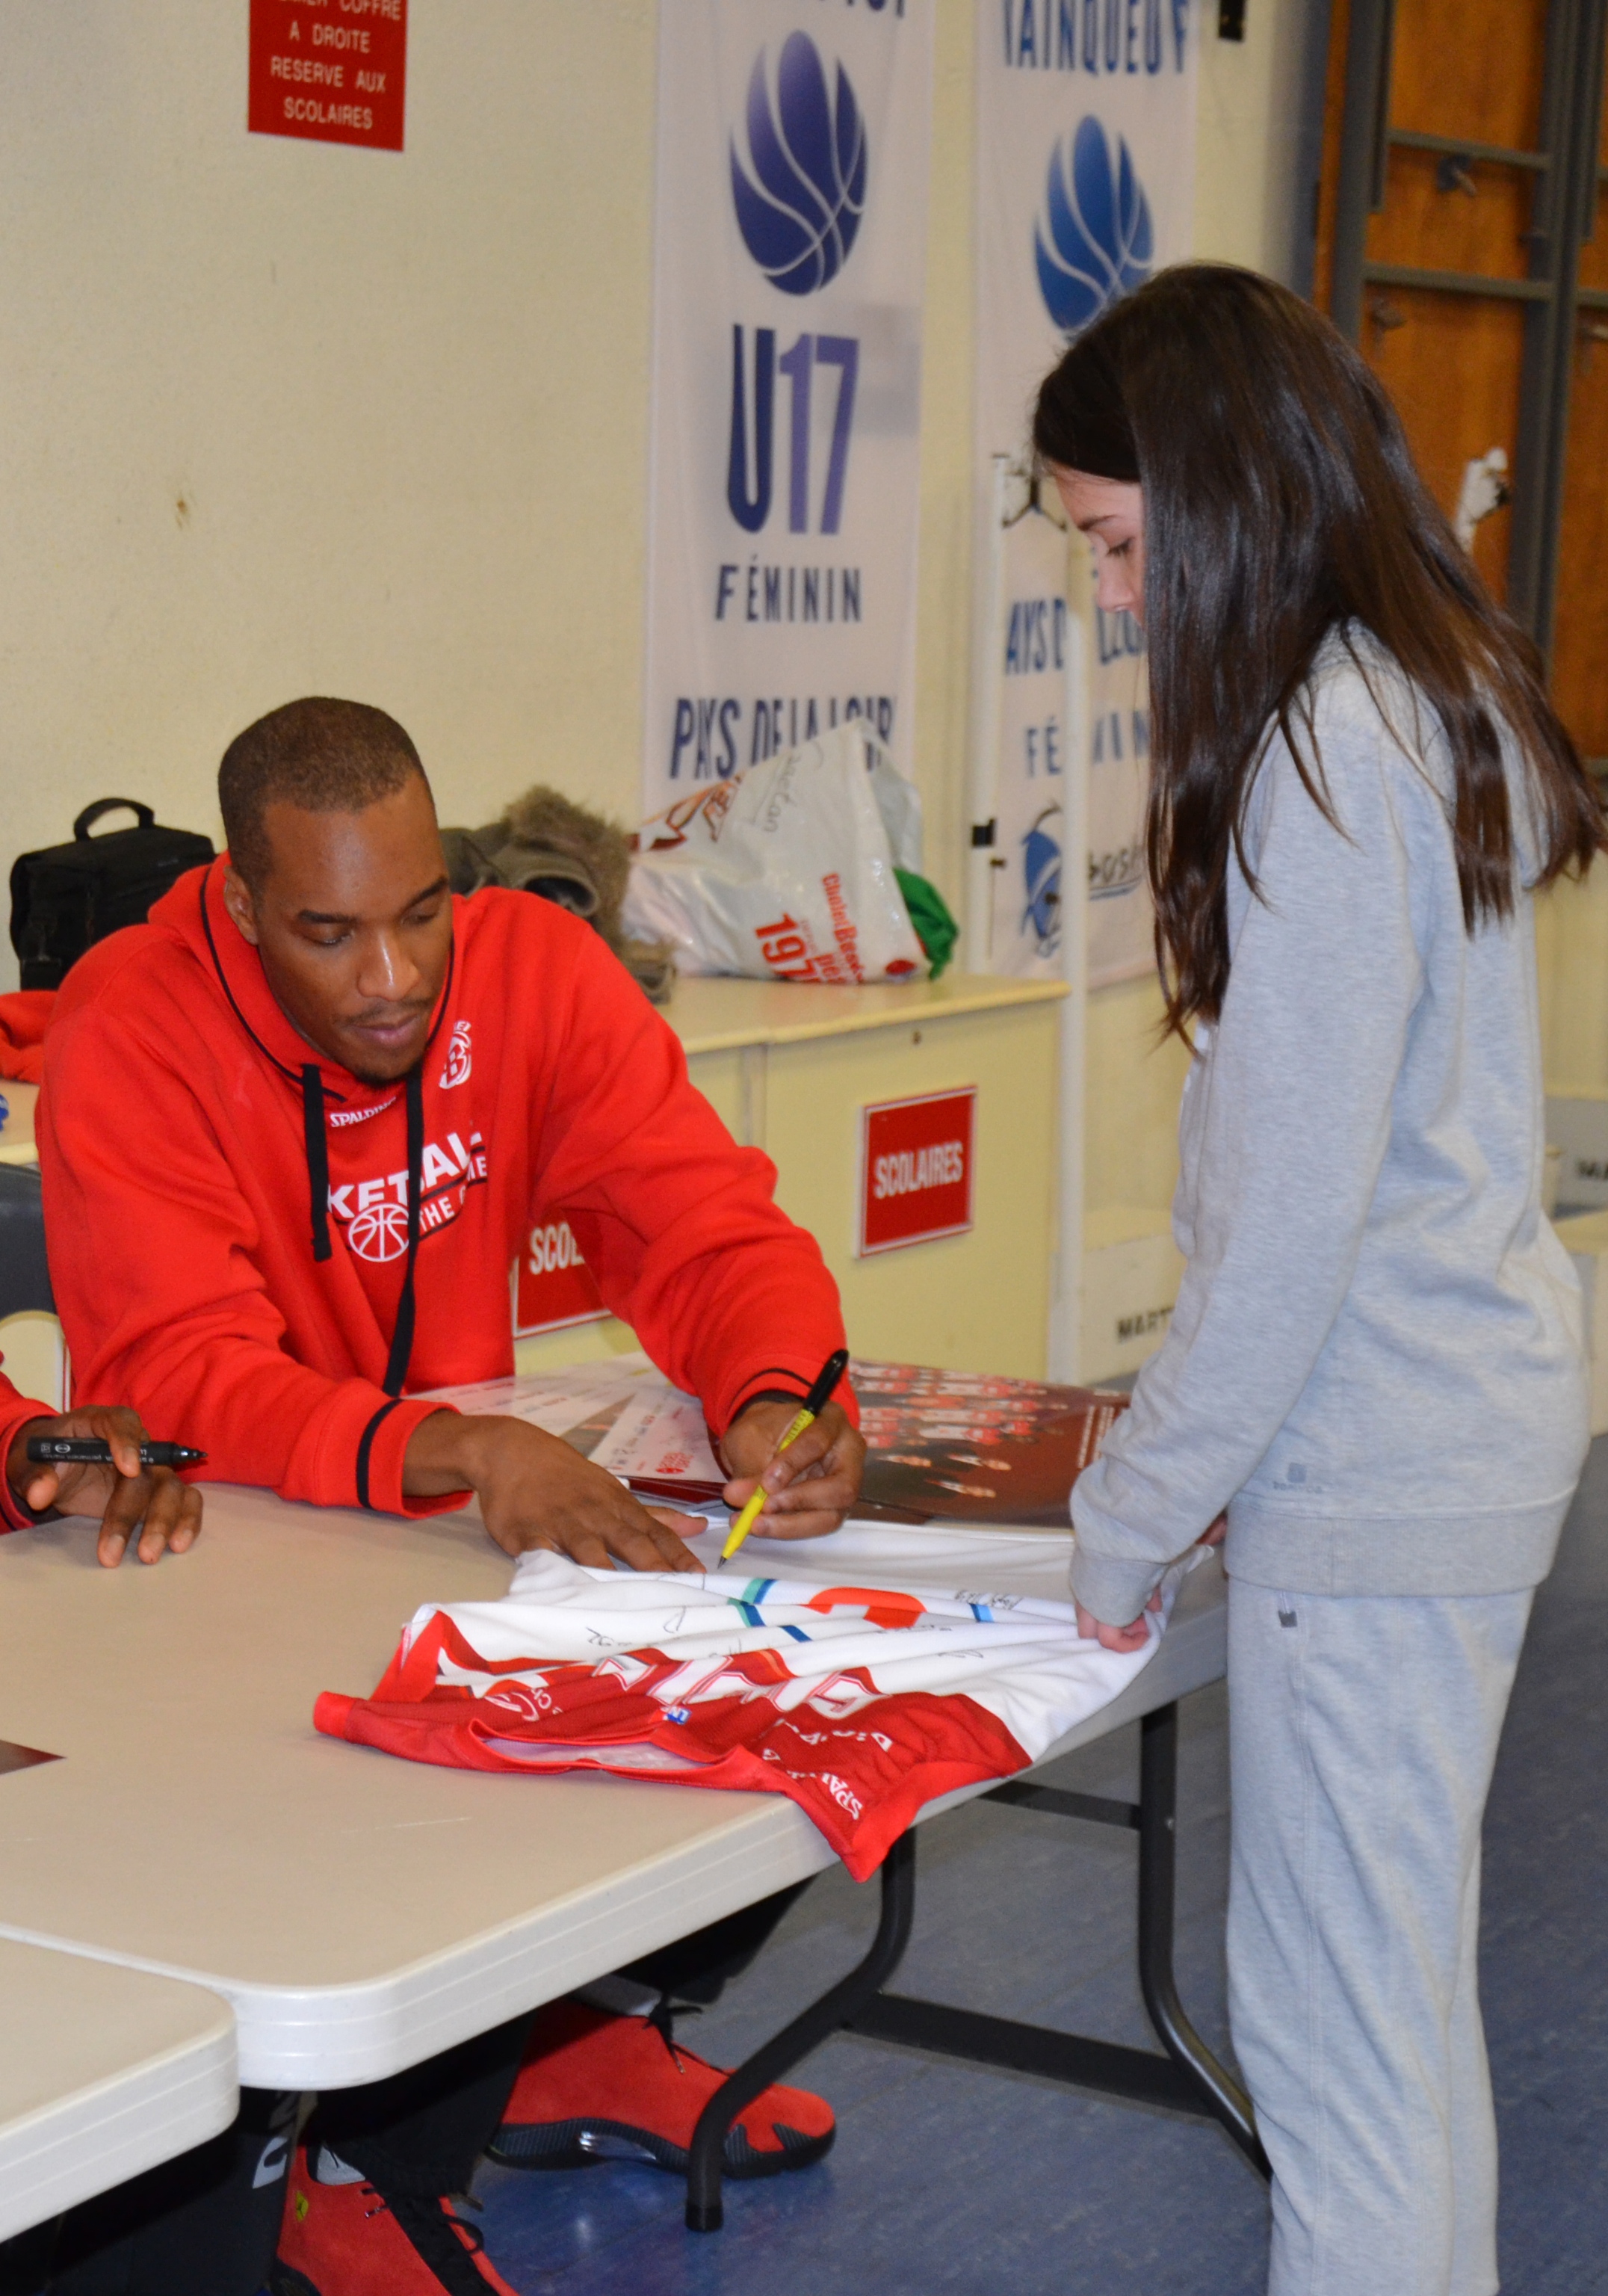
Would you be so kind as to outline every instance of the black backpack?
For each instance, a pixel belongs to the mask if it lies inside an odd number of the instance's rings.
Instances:
[[[20,961],[22,988],[54,989],[85,949],[123,927],[144,922],[151,905],[185,872],[215,857],[211,842],[200,834],[159,826],[150,808],[133,800],[108,798],[90,805],[75,819],[73,842],[20,855],[11,870],[11,940]],[[137,826],[92,838],[91,828],[104,814],[122,808],[134,812]]]

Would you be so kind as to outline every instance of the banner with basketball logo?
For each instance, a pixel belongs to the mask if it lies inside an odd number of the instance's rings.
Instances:
[[[1063,856],[1068,839],[1071,747],[1082,725],[1082,632],[1068,601],[1068,528],[1052,488],[1033,486],[1019,465],[996,458],[990,539],[994,560],[988,574],[992,657],[980,666],[977,701],[987,752],[984,779],[975,793],[975,816],[992,825],[991,842],[973,850],[974,965],[991,973],[1054,978],[1064,972],[1062,895]]]
[[[914,670],[921,324],[935,0],[660,0],[644,809],[649,816],[684,795],[860,716],[908,771]]]
[[[1024,631],[1012,606],[1037,615],[1054,544],[1029,527],[1017,543],[1000,540],[991,469],[994,456],[1011,456],[1026,481],[1028,423],[1035,391],[1069,340],[1124,293],[1191,250],[1196,17],[1190,0],[983,0],[977,10],[977,344],[975,398],[980,643],[1000,651],[984,682],[995,698],[978,739],[990,746],[996,800],[991,969],[1006,972],[1042,969],[1047,839],[1057,819],[1043,742],[1022,739],[1020,679],[1036,675],[1049,694],[1053,664],[1011,655]],[[1063,765],[1088,768],[1089,981],[1096,986],[1147,970],[1154,960],[1142,852],[1149,725],[1141,631],[1129,617],[1105,617],[1080,594],[1071,623],[1086,650],[1079,725],[1065,727]],[[1016,918],[1014,939],[1000,921]]]

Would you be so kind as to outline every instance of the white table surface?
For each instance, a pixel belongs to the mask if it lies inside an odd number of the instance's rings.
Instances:
[[[222,1998],[200,1988],[101,1962],[0,1939],[0,2239],[9,2238],[209,2138],[233,2122],[238,2104],[233,2015]]]
[[[806,1817],[783,1797],[697,1790],[600,1775],[514,1778],[424,1767],[317,1735],[310,1717],[319,1691],[370,1693],[393,1652],[400,1626],[422,1602],[494,1598],[506,1591],[510,1565],[470,1513],[418,1522],[292,1505],[259,1492],[208,1487],[207,1530],[189,1556],[104,1572],[94,1563],[92,1526],[77,1521],[0,1538],[0,1735],[67,1758],[0,1776],[0,1934],[205,1985],[233,2007],[242,2084],[293,2089],[345,2086],[391,2073],[826,1867],[833,1857]],[[1159,1653],[1125,1693],[1054,1750],[1063,1752],[1224,1672],[1221,1578],[1215,1562],[1190,1579]],[[999,1590],[1065,1593],[1066,1537],[984,1533]],[[755,1570],[841,1574],[834,1541],[782,1546],[752,1540]]]

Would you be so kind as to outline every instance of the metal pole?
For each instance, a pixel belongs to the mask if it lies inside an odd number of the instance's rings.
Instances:
[[[1508,608],[1545,650],[1552,586],[1547,561],[1555,545],[1557,459],[1555,439],[1560,360],[1567,369],[1571,319],[1563,291],[1572,204],[1570,182],[1581,0],[1553,0],[1548,12],[1539,145],[1548,165],[1535,183],[1529,233],[1529,277],[1545,288],[1545,298],[1526,315],[1507,584]]]
[[[1049,1378],[1075,1383],[1082,1375],[1082,1312],[1085,1275],[1085,1129],[1088,981],[1089,781],[1091,734],[1088,713],[1088,653],[1090,619],[1085,611],[1068,611],[1065,709],[1066,758],[1061,868],[1060,908],[1063,970],[1069,987],[1060,1020],[1057,1144],[1057,1236],[1048,1351]],[[1068,590],[1074,560],[1078,562],[1080,603],[1088,604],[1087,545],[1069,537]]]
[[[1360,343],[1363,312],[1365,246],[1368,217],[1383,205],[1388,148],[1387,135],[1393,14],[1392,0],[1353,0],[1348,34],[1345,98],[1337,187],[1330,315],[1351,343]]]
[[[992,457],[987,488],[988,513],[982,586],[981,626],[975,665],[967,869],[965,966],[969,972],[981,975],[992,972],[992,870],[996,825],[1002,673],[1002,602],[1004,592],[1004,516],[1010,457],[999,454]]]
[[[1561,0],[1556,12],[1567,12],[1567,76],[1559,116],[1561,150],[1555,168],[1553,275],[1554,288],[1540,483],[1534,512],[1535,576],[1531,598],[1530,629],[1550,668],[1555,627],[1559,553],[1567,467],[1568,437],[1576,341],[1579,250],[1594,231],[1598,198],[1598,151],[1604,77],[1604,0]]]

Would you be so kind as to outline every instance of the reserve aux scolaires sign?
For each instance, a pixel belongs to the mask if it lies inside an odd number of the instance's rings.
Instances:
[[[407,17],[408,0],[250,0],[248,128],[250,132],[347,144],[400,152],[404,145]]]

